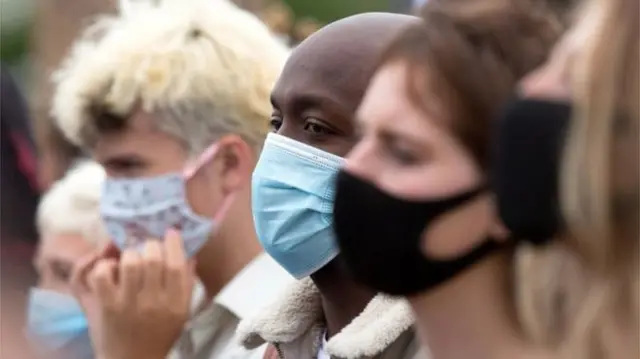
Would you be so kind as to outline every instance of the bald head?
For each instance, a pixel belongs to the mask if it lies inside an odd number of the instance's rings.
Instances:
[[[272,93],[274,108],[274,119],[281,118],[280,125],[274,124],[278,133],[344,157],[356,141],[353,132],[353,115],[363,96],[369,80],[373,73],[378,58],[394,38],[409,25],[421,19],[406,15],[387,13],[367,13],[352,16],[327,25],[301,43],[291,54]]]

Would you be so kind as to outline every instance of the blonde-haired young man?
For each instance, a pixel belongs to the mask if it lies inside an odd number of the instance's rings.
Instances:
[[[89,161],[81,163],[69,170],[63,178],[55,183],[40,201],[37,214],[37,225],[40,235],[40,241],[34,261],[39,277],[38,285],[29,292],[28,323],[29,335],[43,355],[50,358],[89,359],[93,357],[86,319],[78,303],[71,295],[70,281],[73,267],[88,254],[96,252],[110,241],[102,223],[99,209],[101,189],[105,178],[105,173],[100,165]]]
[[[67,137],[91,152],[108,174],[100,210],[111,238],[122,253],[104,253],[80,266],[76,272],[76,293],[87,313],[97,358],[106,359],[164,359],[182,332],[172,358],[237,358],[262,357],[263,348],[249,352],[234,344],[232,337],[239,320],[250,315],[277,294],[291,279],[279,266],[263,255],[256,239],[251,210],[250,177],[267,131],[271,111],[269,93],[289,52],[257,18],[226,1],[197,0],[121,1],[119,16],[101,18],[80,37],[56,77],[56,89],[53,101],[53,116]],[[205,291],[205,301],[183,331],[189,312],[193,264]]]

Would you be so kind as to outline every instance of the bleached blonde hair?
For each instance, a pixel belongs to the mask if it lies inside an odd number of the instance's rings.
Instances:
[[[288,49],[272,36],[269,30],[258,18],[227,1],[207,0],[126,0],[120,2],[120,13],[114,16],[106,15],[99,17],[78,39],[69,55],[54,76],[55,89],[52,106],[52,115],[66,136],[75,143],[90,149],[101,132],[122,129],[126,124],[129,116],[137,109],[154,114],[159,128],[181,140],[192,154],[201,151],[217,138],[229,133],[239,134],[258,149],[267,133],[271,109],[269,98],[271,90],[289,53]]]
[[[37,225],[41,238],[46,241],[48,237],[60,235],[79,235],[88,242],[99,247],[109,242],[109,237],[103,224],[99,208],[102,186],[106,176],[105,172],[99,164],[89,161],[84,161],[73,167],[45,193],[39,204],[37,214]]]
[[[572,85],[574,114],[563,159],[560,180],[562,212],[569,230],[550,246],[541,249],[523,248],[518,255],[519,276],[517,280],[520,317],[528,334],[536,341],[558,348],[563,358],[597,359],[640,358],[639,337],[640,281],[639,242],[638,234],[621,228],[637,225],[635,219],[620,221],[626,211],[637,217],[638,193],[624,193],[626,203],[635,203],[635,207],[619,208],[616,201],[622,194],[611,184],[623,175],[636,182],[638,174],[629,172],[635,167],[630,162],[619,174],[612,165],[616,160],[614,148],[625,136],[637,149],[626,160],[638,162],[640,79],[640,46],[638,2],[621,0],[591,0],[585,6],[570,38],[577,42],[568,67]]]

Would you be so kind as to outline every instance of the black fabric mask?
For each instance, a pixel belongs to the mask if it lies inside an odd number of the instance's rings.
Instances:
[[[485,191],[483,187],[445,199],[425,201],[412,201],[395,198],[383,192],[374,186],[342,170],[338,175],[333,217],[336,236],[343,258],[356,280],[378,291],[394,295],[411,295],[431,289],[447,281],[462,272],[500,246],[497,242],[487,239],[468,252],[456,258],[443,260],[429,258],[423,254],[420,245],[423,232],[439,216],[468,202]]]
[[[545,244],[562,226],[558,198],[559,166],[571,113],[571,105],[567,102],[556,102],[548,100],[516,98],[506,106],[505,111],[495,124],[493,136],[491,184],[496,195],[499,215],[503,222],[514,238],[528,241],[535,244]]]

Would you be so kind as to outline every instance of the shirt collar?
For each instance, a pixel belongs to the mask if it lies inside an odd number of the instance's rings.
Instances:
[[[258,313],[260,309],[276,300],[284,289],[293,281],[293,277],[274,261],[271,257],[264,253],[262,253],[241,270],[219,293],[214,299],[214,303],[227,309],[240,319],[242,319],[253,316]]]

